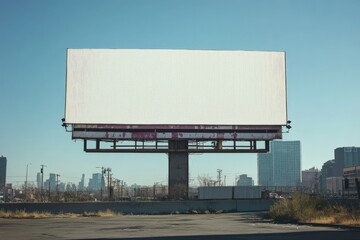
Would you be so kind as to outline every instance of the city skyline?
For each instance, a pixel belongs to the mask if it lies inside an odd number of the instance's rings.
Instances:
[[[358,166],[360,160],[359,147],[339,147],[333,150],[334,152],[334,159],[323,162],[322,167],[318,169],[314,165],[312,168],[306,169],[301,168],[300,145],[300,141],[274,141],[270,143],[270,149],[275,147],[275,151],[271,152],[258,154],[257,159],[257,176],[247,176],[247,173],[243,173],[235,174],[234,182],[228,181],[226,186],[244,185],[277,186],[281,186],[278,181],[288,181],[280,178],[274,179],[274,168],[279,168],[274,165],[274,159],[277,159],[277,165],[281,164],[284,168],[284,160],[288,160],[294,158],[292,155],[298,150],[299,156],[295,158],[299,158],[299,167],[298,175],[311,174],[305,178],[310,178],[312,182],[315,180],[311,178],[315,171],[319,174],[316,178],[318,178],[318,186],[312,186],[313,189],[318,188],[320,191],[324,188],[326,177],[342,177],[342,172],[343,168]],[[102,173],[94,172],[88,177],[83,173],[79,176],[78,180],[63,182],[59,179],[59,184],[66,185],[74,185],[78,190],[87,189],[97,190],[101,187],[92,187],[97,185]],[[46,174],[44,169],[44,186],[47,186],[51,182],[55,181],[55,176],[59,175],[51,172],[47,173]],[[41,189],[41,173],[37,172],[36,177],[36,181],[28,180],[28,186],[35,186]],[[309,187],[310,183],[308,179],[304,181],[302,176],[297,184],[292,184],[298,186]],[[191,179],[190,186],[201,186],[200,182],[193,181],[196,179]],[[10,183],[17,187],[25,186],[26,179],[25,181],[17,184]],[[197,177],[205,177],[211,180],[215,177],[208,174],[206,175]],[[221,181],[226,183],[227,175],[221,175]],[[156,184],[166,185],[167,181],[156,182]],[[135,182],[133,183],[127,182],[126,185],[134,185],[141,186]],[[149,182],[141,185],[143,186],[150,186],[154,183]],[[254,183],[253,177],[257,177],[258,182]],[[218,173],[223,169],[217,169],[217,177],[219,177]],[[337,160],[337,165],[345,165],[343,166],[336,166],[336,158]],[[259,175],[263,175],[262,176],[259,183]],[[107,180],[105,179],[103,183],[105,186]],[[52,190],[56,184],[52,183]],[[96,167],[102,169],[107,169],[103,167]],[[7,158],[2,156],[2,160]],[[48,173],[49,178],[45,178]],[[253,184],[248,184],[250,180]],[[114,178],[116,180],[120,179]]]
[[[61,126],[61,119],[64,115],[66,58],[66,48],[121,48],[258,50],[286,51],[288,106],[288,117],[292,122],[292,130],[284,135],[284,140],[300,140],[302,144],[302,170],[315,166],[320,169],[324,162],[333,158],[334,148],[360,146],[360,112],[354,110],[353,105],[357,102],[360,83],[356,78],[360,70],[357,66],[359,53],[360,30],[355,23],[360,21],[358,1],[305,1],[293,3],[282,1],[261,2],[257,1],[228,1],[226,5],[221,1],[153,1],[149,2],[127,1],[86,1],[65,1],[57,2],[41,1],[31,2],[14,0],[0,2],[0,27],[5,37],[0,38],[1,48],[0,63],[2,67],[0,74],[0,104],[1,122],[0,155],[7,157],[7,182],[24,183],[27,166],[30,162],[28,181],[34,183],[41,164],[47,165],[44,172],[60,174],[63,182],[79,183],[82,173],[88,176],[97,171],[96,167],[111,167],[115,177],[130,183],[144,184],[158,182],[167,182],[167,168],[168,160],[166,154],[89,154],[82,152],[82,142],[71,142],[71,137]],[[215,178],[217,169],[222,169],[228,183],[234,182],[237,175],[247,174],[257,182],[256,154],[205,154],[189,156],[190,179],[208,174]]]

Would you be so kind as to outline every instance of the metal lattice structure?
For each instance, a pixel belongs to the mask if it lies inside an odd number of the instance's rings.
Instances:
[[[186,126],[181,126],[171,125],[167,126],[161,125],[157,126],[139,125],[94,125],[76,124],[72,126],[72,138],[76,140],[79,139],[84,140],[84,151],[89,152],[132,152],[155,153],[165,153],[172,151],[194,153],[252,153],[267,152],[269,149],[269,141],[282,138],[282,129],[278,126],[258,126],[254,127],[250,126],[196,126],[192,125]],[[169,148],[169,140],[189,141],[187,149],[175,148]]]

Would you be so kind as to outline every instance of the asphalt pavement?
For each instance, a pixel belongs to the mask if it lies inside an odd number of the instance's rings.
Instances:
[[[318,226],[287,224],[276,224],[269,221],[258,216],[258,213],[224,213],[220,214],[185,214],[163,215],[126,215],[115,217],[78,217],[35,219],[0,219],[0,239],[126,239],[155,240],[178,239],[192,240],[195,239],[221,239],[225,240],[242,239],[290,239],[294,240],[301,239],[306,239],[327,240],[335,239],[360,240],[360,231],[327,226]]]

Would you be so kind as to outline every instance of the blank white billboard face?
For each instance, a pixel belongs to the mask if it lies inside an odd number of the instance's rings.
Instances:
[[[119,49],[68,49],[67,56],[67,73],[65,123],[76,124],[166,124],[227,125],[285,125],[287,120],[286,103],[285,52],[233,51],[177,50],[141,50]]]

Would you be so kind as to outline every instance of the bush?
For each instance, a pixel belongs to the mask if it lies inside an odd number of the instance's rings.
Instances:
[[[318,196],[313,196],[297,193],[295,193],[291,199],[282,199],[277,202],[270,208],[269,213],[271,218],[277,221],[290,222],[294,222],[307,221],[314,218],[318,218],[323,217],[329,215],[332,210],[331,206],[324,200]]]

